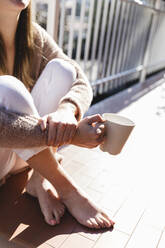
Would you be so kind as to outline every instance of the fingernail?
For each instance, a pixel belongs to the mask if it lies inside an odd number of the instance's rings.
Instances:
[[[99,129],[97,129],[96,132],[97,134],[101,134],[101,130]]]

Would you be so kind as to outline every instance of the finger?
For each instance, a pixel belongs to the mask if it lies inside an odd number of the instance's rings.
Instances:
[[[57,135],[57,126],[55,123],[52,131],[50,145],[54,147],[56,147],[54,145]]]
[[[47,117],[44,117],[40,119],[39,118],[38,123],[41,127],[42,131],[44,131],[46,129],[47,125]]]
[[[65,128],[66,124],[62,123],[58,123],[56,135],[56,139],[54,143],[54,146],[58,146],[63,144],[63,136],[65,132]]]
[[[105,134],[105,125],[104,124],[96,123],[95,127],[96,133],[97,135],[104,134]]]
[[[53,144],[54,140],[56,136],[57,128],[55,124],[56,123],[50,122],[49,122],[48,137],[48,146],[54,145]]]
[[[92,116],[87,117],[88,119],[88,124],[90,125],[95,122],[105,122],[105,121],[102,117],[101,115],[97,114]]]
[[[97,137],[96,142],[97,140],[97,145],[101,144],[104,140],[104,136],[103,135],[99,135],[101,136]]]
[[[76,128],[76,125],[74,128],[74,125],[66,125],[65,130],[63,137],[63,143],[69,143],[72,138],[73,138]]]
[[[63,137],[62,135],[60,143],[64,144],[69,142],[69,137],[71,128],[70,127],[67,123],[65,126],[65,128],[63,132]]]
[[[71,142],[74,137],[76,133],[77,127],[75,124],[74,127],[73,125],[70,131],[69,138],[69,144]]]
[[[96,134],[99,135],[102,133],[101,129],[99,128],[96,129]]]
[[[98,144],[102,143],[104,141],[105,133],[105,128],[101,126],[101,129],[100,127],[95,129],[96,136],[96,140]]]

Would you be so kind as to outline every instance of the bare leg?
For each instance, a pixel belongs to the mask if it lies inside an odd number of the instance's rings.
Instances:
[[[109,216],[100,209],[91,201],[89,199],[83,191],[79,189],[70,176],[65,172],[60,164],[56,160],[51,149],[46,149],[28,160],[29,165],[50,181],[52,185],[56,188],[60,198],[65,205],[73,216],[82,224],[91,228],[99,228],[110,227],[114,225],[114,223],[109,217]]]
[[[65,207],[64,206],[59,200],[59,197],[54,187],[44,178],[37,172],[33,170],[32,175],[26,187],[26,191],[31,195],[37,198],[39,202],[40,207],[46,222],[51,225],[55,225],[60,223],[60,219],[64,214]]]

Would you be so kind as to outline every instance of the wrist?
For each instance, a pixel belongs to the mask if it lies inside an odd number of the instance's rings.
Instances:
[[[73,103],[69,102],[65,102],[63,103],[62,103],[59,105],[58,110],[67,110],[71,111],[74,115],[76,117],[78,113],[78,111],[77,106]]]

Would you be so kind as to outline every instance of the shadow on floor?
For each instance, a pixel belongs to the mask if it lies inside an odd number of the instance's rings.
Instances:
[[[92,230],[82,226],[66,211],[66,212],[60,224],[53,227],[46,224],[41,213],[37,200],[26,193],[24,190],[28,177],[28,172],[24,172],[17,175],[10,177],[7,181],[5,185],[0,188],[0,197],[1,201],[0,206],[0,233],[8,238],[9,241],[20,244],[24,247],[38,247],[39,245],[47,243],[55,247],[59,246],[68,236],[68,234],[80,232],[86,233],[87,235],[91,233],[94,234],[102,233],[106,230]]]

